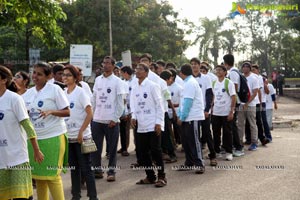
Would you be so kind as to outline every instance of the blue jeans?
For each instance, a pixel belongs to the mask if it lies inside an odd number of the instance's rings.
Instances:
[[[87,197],[88,195],[90,200],[97,200],[97,195],[94,176],[94,173],[91,168],[91,158],[89,153],[87,154],[82,154],[81,151],[81,144],[77,143],[69,143],[69,164],[71,168],[71,178],[72,188],[71,192],[73,197],[73,199],[80,199],[81,197],[81,177],[85,178],[87,187]]]
[[[101,164],[101,158],[103,146],[103,140],[105,135],[107,140],[109,159],[108,167],[109,169],[107,173],[109,175],[113,175],[117,172],[115,172],[117,160],[117,150],[119,135],[119,123],[115,124],[117,125],[109,129],[108,124],[99,123],[93,121],[91,125],[92,135],[94,140],[97,147],[97,151],[91,154],[92,158],[92,166],[95,167],[95,172],[103,172],[103,167]]]

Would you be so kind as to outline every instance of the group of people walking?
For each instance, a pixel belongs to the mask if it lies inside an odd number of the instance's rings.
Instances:
[[[250,145],[248,150],[255,151],[259,140],[263,146],[272,141],[272,103],[277,110],[276,96],[267,79],[259,75],[259,67],[248,61],[243,63],[242,68],[243,76],[234,65],[234,56],[229,54],[223,56],[224,64],[215,66],[214,73],[210,72],[208,63],[195,58],[191,59],[189,64],[182,65],[178,74],[175,64],[161,61],[152,62],[152,56],[147,53],[141,56],[139,62],[134,69],[129,66],[124,66],[116,70],[115,59],[107,55],[103,60],[103,73],[96,78],[92,92],[89,87],[82,79],[81,69],[72,65],[63,66],[58,64],[53,66],[43,62],[35,64],[32,76],[33,87],[27,89],[30,82],[29,74],[19,71],[14,77],[8,68],[0,66],[0,124],[1,128],[0,141],[0,178],[0,199],[32,199],[32,179],[36,181],[37,199],[45,200],[49,199],[49,190],[53,199],[64,199],[63,183],[60,173],[69,168],[71,172],[72,196],[74,200],[81,198],[81,186],[85,182],[89,199],[94,200],[98,199],[96,189],[95,178],[103,178],[106,170],[108,182],[116,181],[117,153],[128,156],[130,130],[132,126],[137,162],[132,166],[146,171],[146,177],[136,182],[140,185],[153,184],[157,187],[163,187],[167,185],[164,162],[171,163],[177,162],[176,149],[180,143],[185,154],[185,162],[175,167],[177,171],[192,170],[197,174],[205,174],[205,165],[202,151],[207,145],[211,167],[217,165],[217,159],[224,155],[224,159],[230,161],[236,156],[244,156],[244,136]],[[239,97],[242,76],[246,77],[249,90],[249,97],[245,103]],[[98,151],[91,153],[83,153],[81,149],[82,142],[94,140]],[[107,168],[102,165],[102,155],[104,138],[106,142],[106,152],[109,160]],[[119,134],[121,141],[121,147],[118,151]],[[31,144],[27,148],[27,139]]]

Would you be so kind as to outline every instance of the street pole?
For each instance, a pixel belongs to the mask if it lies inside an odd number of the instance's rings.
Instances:
[[[110,56],[114,55],[113,54],[112,49],[112,32],[111,17],[111,0],[107,0],[109,1],[109,40],[110,52]]]

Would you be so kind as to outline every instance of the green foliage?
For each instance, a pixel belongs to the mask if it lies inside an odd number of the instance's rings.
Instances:
[[[58,2],[51,0],[31,0],[27,1],[21,0],[10,0],[12,1],[1,0],[0,22],[1,21],[0,25],[3,25],[12,27],[20,34],[29,34],[26,36],[33,36],[37,38],[50,47],[63,47],[65,43],[64,44],[64,39],[61,35],[61,28],[57,24],[57,20],[66,19],[66,15],[62,10]]]

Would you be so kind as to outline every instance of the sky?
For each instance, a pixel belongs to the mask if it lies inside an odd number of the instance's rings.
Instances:
[[[200,25],[199,18],[203,18],[206,17],[210,19],[214,19],[218,16],[222,17],[220,18],[226,17],[229,13],[232,7],[232,2],[234,2],[234,0],[168,0],[169,4],[173,6],[174,10],[178,12],[179,14],[179,18],[186,18],[190,21],[194,22],[196,25]],[[198,57],[199,51],[199,46],[191,46],[184,52],[187,58],[190,59],[193,57]],[[192,36],[186,36],[185,40],[186,39],[191,40],[195,39],[195,35],[190,35]]]

